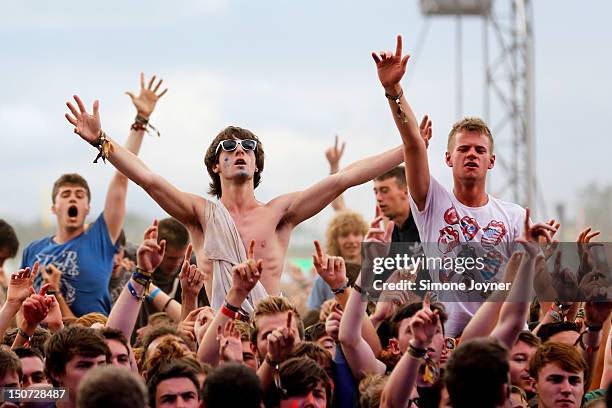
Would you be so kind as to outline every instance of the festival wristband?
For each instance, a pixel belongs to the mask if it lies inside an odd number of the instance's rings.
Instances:
[[[244,322],[249,322],[249,318],[239,312],[235,312],[231,310],[225,305],[224,305],[220,308],[220,312],[231,319],[240,320]]]
[[[161,290],[159,287],[157,287],[148,295],[147,300],[152,302],[155,297]]]

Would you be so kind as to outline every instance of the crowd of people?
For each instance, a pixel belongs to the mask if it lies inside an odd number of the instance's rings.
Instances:
[[[97,100],[90,113],[77,95],[68,105],[67,120],[82,139],[97,148],[97,159],[115,167],[102,213],[87,224],[91,194],[86,180],[76,173],[59,176],[52,189],[52,211],[56,218],[56,234],[28,244],[23,251],[21,269],[7,274],[2,284],[0,371],[1,407],[280,407],[284,408],[361,407],[573,407],[610,407],[606,392],[612,379],[611,290],[609,271],[594,238],[600,233],[588,228],[578,238],[576,269],[566,262],[568,249],[554,238],[562,226],[554,220],[533,223],[529,210],[491,196],[486,191],[487,173],[495,167],[494,138],[484,121],[470,117],[456,122],[449,133],[444,162],[452,171],[453,185],[445,188],[430,175],[428,151],[433,125],[427,116],[418,122],[400,84],[408,63],[399,35],[395,51],[371,54],[402,142],[398,147],[339,168],[345,146],[337,143],[326,152],[331,174],[305,190],[283,194],[264,204],[254,197],[264,169],[264,145],[250,130],[232,126],[221,131],[208,146],[204,161],[211,179],[209,191],[214,200],[181,191],[147,167],[137,155],[146,132],[157,132],[149,121],[162,95],[162,79],[140,77],[140,94],[129,93],[137,114],[124,147],[105,133]],[[407,270],[387,268],[381,276],[385,283],[415,282],[506,282],[509,289],[489,291],[376,290],[372,285],[374,259],[403,253],[447,260],[481,257],[484,267],[467,273],[443,265]],[[313,241],[314,281],[299,271],[285,271],[287,251],[293,228],[330,206],[336,211],[321,242]],[[152,223],[139,243],[126,242],[123,226],[129,179],[145,190],[170,217]],[[346,189],[372,181],[377,211],[375,219],[367,221],[341,196]],[[19,239],[8,222],[0,219],[0,267],[19,252]],[[292,274],[295,290],[282,291],[281,274]]]

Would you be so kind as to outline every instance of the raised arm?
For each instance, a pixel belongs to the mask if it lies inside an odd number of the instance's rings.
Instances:
[[[34,280],[38,272],[39,265],[36,261],[32,268],[28,267],[12,274],[9,279],[5,303],[0,310],[0,336],[4,336],[5,331],[10,325],[12,320],[16,315],[23,303],[35,291],[32,287]]]
[[[128,339],[131,337],[140,309],[143,297],[146,289],[144,284],[147,279],[150,283],[152,272],[158,267],[162,260],[165,252],[165,242],[163,239],[158,245],[157,240],[158,229],[156,220],[153,225],[146,230],[144,237],[144,241],[137,250],[137,266],[138,276],[135,272],[123,289],[111,311],[106,326],[120,330]]]
[[[330,166],[330,175],[338,173],[339,169],[339,163],[344,151],[346,145],[346,141],[342,143],[341,147],[338,147],[338,136],[336,133],[335,138],[335,142],[334,146],[329,148],[325,151],[325,155],[328,162]],[[340,211],[346,209],[345,199],[341,193],[336,199],[332,201],[331,206],[336,211]]]
[[[354,377],[359,379],[364,377],[367,374],[383,374],[386,369],[385,364],[377,359],[372,349],[365,340],[362,335],[361,331],[355,329],[355,327],[359,327],[366,312],[367,302],[362,298],[362,294],[357,289],[351,291],[340,325],[339,338],[343,352]],[[389,243],[394,225],[392,221],[389,223],[384,231],[378,227],[382,220],[382,216],[375,218],[365,240],[368,242]],[[361,275],[360,273],[355,282],[355,288],[361,287]],[[372,259],[372,256],[366,256],[365,259]]]
[[[401,164],[404,159],[401,146],[386,152],[360,160],[343,169],[338,173],[326,177],[319,182],[305,190],[292,194],[290,202],[283,220],[294,226],[311,217],[319,212],[347,189],[367,182]]]
[[[93,105],[93,115],[88,114],[83,103],[79,97],[75,95],[74,98],[78,106],[78,111],[69,101],[67,105],[73,115],[66,114],[66,119],[75,127],[74,132],[80,135],[82,139],[95,146],[107,154],[109,161],[122,173],[145,190],[165,211],[185,225],[196,225],[198,222],[197,209],[208,207],[208,202],[204,199],[191,194],[182,192],[160,176],[155,174],[136,156],[125,148],[117,144],[102,131],[99,112],[99,103],[96,99]]]
[[[239,309],[251,290],[255,287],[260,278],[262,269],[262,260],[255,260],[254,256],[255,240],[251,240],[248,250],[247,257],[247,261],[241,264],[234,266],[232,270],[232,285],[226,296],[225,301],[229,308],[224,305],[221,310],[217,312],[213,320],[207,330],[198,348],[197,356],[200,361],[216,366],[219,362],[220,353],[219,351],[218,330],[225,328],[226,323],[232,319],[231,314],[227,312],[234,308]]]
[[[408,406],[409,398],[416,383],[418,372],[425,356],[422,352],[428,348],[432,341],[437,329],[439,328],[439,319],[437,310],[431,311],[430,305],[429,292],[425,296],[422,309],[417,312],[411,320],[410,324],[412,335],[409,345],[409,349],[403,354],[400,360],[392,372],[384,387],[381,397],[380,408],[397,407],[404,407]]]
[[[156,94],[163,80],[160,79],[158,83],[153,87],[156,77],[154,75],[149,82],[147,87],[145,87],[144,73],[140,73],[140,94],[136,96],[130,92],[125,92],[131,99],[137,111],[135,122],[132,126],[125,148],[134,155],[138,155],[142,142],[145,129],[144,122],[148,122],[150,116],[154,110],[158,99],[166,93],[166,89],[158,95]],[[104,210],[104,217],[112,242],[116,242],[120,234],[125,216],[125,204],[128,186],[128,178],[117,170],[111,180],[107,192]]]
[[[379,80],[384,88],[393,117],[402,139],[406,166],[406,174],[409,191],[419,210],[423,209],[425,204],[430,181],[430,177],[426,147],[426,143],[420,135],[416,118],[410,106],[405,99],[404,93],[399,83],[405,72],[410,55],[402,56],[402,37],[398,35],[395,53],[388,51],[384,51],[379,54],[373,52],[372,57],[376,63]]]

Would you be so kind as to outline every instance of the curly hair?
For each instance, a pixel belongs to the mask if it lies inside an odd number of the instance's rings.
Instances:
[[[209,185],[208,193],[219,198],[222,196],[222,191],[221,182],[219,174],[214,172],[213,168],[218,162],[218,154],[217,147],[221,141],[234,138],[242,140],[249,139],[257,141],[257,146],[255,150],[256,166],[258,171],[253,176],[254,189],[258,186],[261,181],[261,177],[264,167],[264,151],[263,146],[258,137],[249,130],[233,126],[229,126],[224,129],[213,139],[206,152],[204,161],[208,172],[212,180]]]
[[[171,338],[168,338],[163,340],[148,359],[144,363],[142,367],[142,377],[148,382],[164,364],[168,364],[175,360],[187,358],[195,358],[195,353],[185,350],[183,346],[175,339]]]
[[[344,210],[336,213],[329,223],[326,232],[326,250],[329,256],[340,256],[340,248],[338,242],[338,237],[345,236],[351,233],[359,234],[365,237],[368,230],[368,225],[363,217],[359,214],[350,210]]]

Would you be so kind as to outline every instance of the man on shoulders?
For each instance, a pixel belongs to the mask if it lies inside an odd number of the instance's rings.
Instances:
[[[466,118],[454,124],[449,134],[445,162],[453,171],[453,191],[447,190],[430,175],[426,144],[419,133],[419,127],[399,83],[405,72],[409,56],[402,56],[402,39],[398,35],[396,52],[373,53],[380,81],[384,88],[395,121],[403,141],[406,171],[411,208],[427,257],[440,260],[482,256],[485,267],[465,274],[452,268],[429,268],[434,281],[461,281],[468,279],[479,281],[499,281],[503,266],[511,254],[514,241],[521,236],[525,210],[518,205],[494,198],[486,192],[486,175],[495,165],[493,136],[484,122],[478,118]],[[445,293],[449,319],[446,325],[447,335],[454,336],[459,334],[485,298],[482,293],[467,293],[459,295]]]
[[[257,136],[248,130],[237,127],[229,127],[221,131],[213,140],[205,153],[205,164],[212,179],[209,192],[218,198],[219,202],[213,202],[192,194],[182,192],[161,177],[155,174],[137,157],[114,143],[102,130],[98,111],[99,103],[94,101],[93,115],[88,114],[80,98],[74,97],[79,106],[79,111],[70,105],[72,116],[67,115],[67,119],[75,126],[75,130],[84,140],[98,145],[101,150],[107,152],[109,161],[120,171],[142,187],[167,212],[188,228],[199,265],[212,261],[211,273],[206,277],[205,288],[214,310],[220,308],[231,285],[231,267],[246,261],[246,249],[252,239],[256,241],[255,256],[263,260],[263,271],[261,280],[251,292],[242,307],[246,313],[252,313],[255,301],[270,294],[278,294],[280,290],[280,279],[291,234],[296,226],[318,213],[348,188],[364,183],[400,164],[403,159],[401,148],[396,148],[386,152],[354,163],[336,174],[328,176],[307,189],[278,196],[267,203],[260,202],[255,198],[254,189],[259,185],[264,165],[263,145]]]

